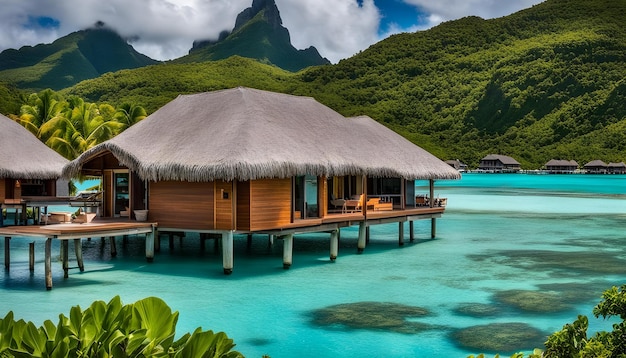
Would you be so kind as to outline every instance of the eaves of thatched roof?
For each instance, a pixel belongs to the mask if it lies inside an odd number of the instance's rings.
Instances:
[[[502,163],[506,165],[521,165],[518,161],[513,158],[509,156],[496,154],[490,154],[481,159],[484,161],[498,160]]]
[[[0,179],[10,178],[13,179],[56,179],[61,176],[63,168],[69,161],[44,144],[31,133],[17,123],[6,116],[0,115],[0,163]]]
[[[307,174],[319,176],[362,175],[380,177],[400,177],[408,179],[459,179],[459,173],[439,159],[368,117],[347,118],[309,97],[296,96],[245,88],[233,89],[180,96],[116,137],[91,149],[69,164],[64,171],[65,176],[73,176],[79,173],[83,164],[94,157],[110,151],[118,160],[145,180],[159,181],[164,180],[207,181],[220,180],[247,180],[265,178],[282,178]]]

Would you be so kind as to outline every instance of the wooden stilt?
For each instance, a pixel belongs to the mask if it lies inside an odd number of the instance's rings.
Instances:
[[[269,234],[268,237],[268,243],[269,247],[272,247],[274,243],[274,236],[273,234]]]
[[[155,228],[153,231],[154,248],[155,252],[160,252],[160,246],[161,248],[160,241],[160,236],[158,231],[159,230]]]
[[[409,234],[410,242],[414,242],[415,237],[414,232],[414,221],[410,221],[409,224]]]
[[[433,238],[433,240],[436,236],[436,220],[437,219],[433,218],[431,220],[431,238]]]
[[[51,248],[52,238],[47,238],[45,245],[45,275],[46,289],[51,291],[52,287],[52,283],[51,262]]]
[[[248,234],[247,237],[247,248],[250,249],[252,245],[252,234]]]
[[[366,240],[366,245],[369,244],[370,238],[370,228],[368,225],[366,228],[366,237],[365,242]]]
[[[289,269],[292,264],[293,252],[293,234],[283,235],[283,268],[285,269]]]
[[[82,251],[82,244],[81,239],[74,239],[74,246],[77,262],[80,272],[84,272],[84,267]]]
[[[4,257],[5,269],[8,271],[10,268],[10,243],[11,237],[4,237]],[[0,214],[1,216],[1,212]]]
[[[69,262],[69,245],[68,240],[61,240],[62,252],[62,263],[64,274],[64,278],[68,278]]]
[[[233,269],[234,254],[233,253],[233,231],[228,231],[223,233],[222,234],[222,248],[223,264],[223,268],[224,274],[229,275],[232,273]]]
[[[36,242],[32,242],[30,243],[29,244],[29,269],[32,273],[34,271],[35,257],[34,249],[35,243]]]
[[[202,251],[204,251],[206,247],[207,234],[205,233],[200,233],[200,247]]]
[[[174,235],[171,231],[168,236],[169,238],[169,246],[170,250],[174,248]]]
[[[404,222],[402,221],[400,221],[398,226],[399,228],[399,238],[398,236],[399,242],[399,246],[403,246],[404,244]]]
[[[330,258],[331,262],[335,262],[336,259],[338,255],[339,237],[339,230],[332,230],[330,236]]]
[[[115,236],[111,236],[110,239],[111,251],[111,255],[112,257],[116,257],[117,255],[116,244],[115,240]]]
[[[155,244],[155,232],[153,228],[152,232],[146,233],[145,240],[145,242],[146,258],[148,262],[153,262],[154,258]]]
[[[357,247],[357,251],[358,253],[362,253],[366,246],[366,227],[365,222],[361,222],[359,225],[358,238]]]

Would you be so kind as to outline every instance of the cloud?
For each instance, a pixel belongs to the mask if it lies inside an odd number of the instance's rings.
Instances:
[[[194,40],[215,39],[222,30],[232,30],[238,13],[252,4],[251,0],[0,0],[0,51],[5,49],[51,42],[72,32],[90,27],[100,20],[124,37],[132,39],[131,43],[137,51],[159,60],[173,59],[187,54]],[[323,56],[335,63],[353,55],[393,33],[427,29],[441,22],[471,15],[489,18],[506,15],[540,2],[540,0],[403,0],[407,4],[417,7],[415,25],[402,27],[390,19],[381,30],[381,12],[376,4],[383,8],[390,0],[350,0],[275,0],[285,27],[289,29],[293,45],[300,50],[314,45]]]

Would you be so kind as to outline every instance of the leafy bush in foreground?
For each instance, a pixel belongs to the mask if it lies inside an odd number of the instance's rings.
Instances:
[[[69,318],[62,314],[59,315],[59,323],[55,326],[52,321],[46,320],[42,326],[38,328],[33,323],[22,320],[15,321],[11,310],[4,318],[0,319],[0,357],[191,357],[243,357],[240,353],[231,349],[236,345],[222,332],[202,331],[199,327],[192,334],[187,333],[175,341],[175,328],[178,318],[178,312],[172,313],[170,308],[161,298],[149,297],[127,305],[122,305],[120,297],[116,296],[108,304],[103,301],[96,301],[83,312],[78,305],[71,308]]]

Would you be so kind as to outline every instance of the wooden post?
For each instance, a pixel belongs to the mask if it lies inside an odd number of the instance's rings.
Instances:
[[[6,237],[5,235],[4,242],[4,250],[5,258],[4,256],[5,269],[8,271],[10,268],[10,243],[11,237]],[[1,216],[1,212],[0,214]]]
[[[80,238],[78,239],[74,239],[74,246],[77,262],[80,272],[84,272],[84,267],[82,251],[82,243]]]
[[[247,237],[247,248],[250,249],[252,245],[252,234],[248,234]]]
[[[285,269],[289,269],[292,264],[293,252],[293,234],[283,235],[283,268]]]
[[[366,245],[366,226],[364,221],[359,224],[358,238],[357,245],[357,251],[358,253],[362,253]]]
[[[434,180],[430,178],[429,183],[429,188],[430,196],[429,205],[432,209],[433,208],[435,203],[433,202],[435,201],[434,194]],[[436,220],[435,218],[431,218],[431,238],[435,238],[436,232]]]
[[[405,222],[401,221],[399,223],[399,246],[403,246],[404,244],[404,223]]]
[[[47,238],[45,245],[45,275],[46,289],[51,291],[52,287],[52,283],[51,262],[51,248],[52,238]]]
[[[224,274],[229,275],[232,273],[233,269],[233,231],[222,232],[222,246],[223,264],[223,268]]]
[[[335,262],[336,259],[338,255],[339,235],[339,230],[332,230],[330,234],[330,258],[331,262]]]
[[[370,228],[368,225],[366,228],[366,245],[369,244],[370,238]]]
[[[414,234],[414,221],[410,221],[409,224],[409,234],[410,242],[414,242],[415,235]]]
[[[268,237],[268,243],[269,247],[272,247],[274,243],[274,236],[273,234],[269,234]]]
[[[64,274],[64,278],[68,278],[69,262],[69,249],[68,240],[61,240],[62,252],[62,262]]]
[[[433,218],[431,220],[431,238],[433,238],[433,240],[436,236],[436,220],[437,219]]]
[[[32,242],[30,243],[29,244],[29,269],[32,273],[34,271],[35,257],[34,249],[35,243],[36,242]]]
[[[160,252],[160,236],[158,230],[158,229],[153,227],[153,233],[154,251],[156,252]]]
[[[155,244],[155,234],[154,225],[151,232],[147,233],[146,232],[145,241],[146,258],[148,262],[153,262],[154,258]]]
[[[111,251],[111,255],[112,257],[116,257],[117,255],[116,244],[115,240],[115,236],[111,236],[110,239]]]

